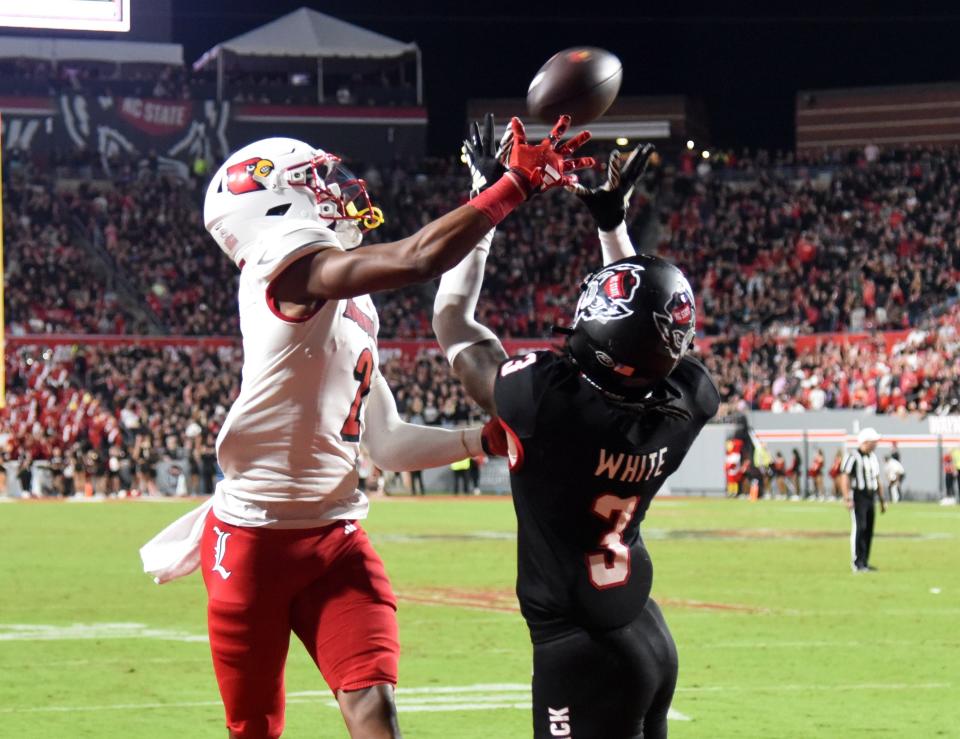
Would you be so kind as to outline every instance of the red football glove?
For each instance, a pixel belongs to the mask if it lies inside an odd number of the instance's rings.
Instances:
[[[569,173],[575,170],[593,167],[595,163],[592,157],[578,158],[567,158],[592,137],[588,131],[583,131],[567,141],[562,143],[561,138],[569,127],[571,119],[569,115],[562,115],[547,138],[537,145],[527,144],[525,130],[522,122],[514,116],[511,121],[511,142],[503,148],[507,154],[506,167],[517,177],[523,180],[529,194],[540,192],[559,186],[571,186],[577,182],[576,176]]]
[[[481,434],[481,441],[484,452],[490,456],[494,456],[507,457],[508,451],[506,432],[497,417],[492,418],[483,426]]]

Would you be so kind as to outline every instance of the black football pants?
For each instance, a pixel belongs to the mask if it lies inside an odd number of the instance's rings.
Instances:
[[[854,509],[851,513],[852,517],[851,547],[854,567],[859,568],[867,567],[868,563],[874,527],[875,515],[874,493],[853,492]]]
[[[533,707],[534,736],[538,739],[569,737],[574,739],[664,739],[667,735],[667,716],[677,680],[678,662],[676,647],[659,607],[650,598],[642,613],[629,625],[607,632],[593,633],[578,629],[551,641],[534,644]]]

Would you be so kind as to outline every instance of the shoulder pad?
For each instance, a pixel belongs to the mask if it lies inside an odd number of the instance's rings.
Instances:
[[[268,282],[274,279],[290,264],[304,256],[328,248],[343,248],[333,231],[314,221],[307,219],[288,219],[264,230],[258,237],[246,258],[246,268],[250,269],[256,278]]]
[[[505,360],[500,366],[494,385],[494,397],[498,415],[520,438],[529,438],[533,436],[542,398],[551,383],[553,373],[560,359],[554,352],[541,350]]]
[[[675,382],[679,380],[685,390],[684,395],[693,401],[692,407],[688,407],[695,417],[700,416],[709,419],[716,415],[720,401],[720,395],[716,385],[706,366],[693,356],[687,355],[681,359],[673,373],[669,376],[669,380]]]

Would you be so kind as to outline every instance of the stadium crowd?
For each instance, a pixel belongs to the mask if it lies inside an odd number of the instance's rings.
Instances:
[[[686,172],[682,161],[655,183],[649,198],[640,198],[632,215],[634,239],[644,247],[678,263],[690,277],[699,302],[699,333],[710,337],[762,331],[780,334],[908,328],[916,325],[934,307],[959,296],[960,250],[957,243],[955,178],[960,172],[960,150],[926,149],[880,156],[873,162],[830,154],[798,160],[786,155],[772,162],[724,154],[714,156],[716,167]],[[16,220],[21,202],[50,200],[79,219],[83,237],[107,250],[117,271],[133,281],[161,325],[170,333],[192,335],[237,334],[234,300],[237,272],[204,235],[198,204],[199,182],[184,183],[153,170],[135,171],[128,166],[118,168],[116,186],[85,183],[68,194],[30,171],[12,179],[7,188],[17,200],[7,211]],[[501,226],[491,255],[480,315],[504,336],[546,337],[554,323],[571,315],[580,278],[599,263],[598,241],[587,213],[566,193],[555,193],[533,202]],[[367,238],[387,241],[404,236],[465,200],[462,168],[451,161],[425,160],[414,167],[360,168],[374,199],[388,216],[386,224]],[[428,286],[377,296],[384,337],[428,337],[432,289]],[[73,282],[89,289],[93,283],[79,267]],[[10,282],[14,300],[28,303],[18,282]]]
[[[0,427],[6,437],[1,450],[4,469],[17,475],[21,489],[37,495],[77,495],[130,493],[145,494],[212,493],[216,471],[215,438],[239,389],[242,360],[240,345],[229,342],[222,346],[190,345],[26,345],[9,351],[6,358],[7,406],[0,410]],[[476,422],[483,416],[479,408],[470,402],[441,354],[424,352],[414,357],[395,356],[382,363],[383,371],[394,390],[401,417],[414,423],[453,426]]]
[[[955,220],[960,149],[919,149],[907,152],[837,153],[804,156],[714,154],[708,162],[685,157],[653,179],[629,216],[635,242],[679,263],[689,274],[699,301],[700,352],[719,383],[726,414],[752,409],[792,412],[823,408],[868,408],[880,413],[956,413],[960,384],[957,294],[960,260]],[[236,270],[205,235],[198,206],[201,182],[175,180],[151,168],[117,167],[114,182],[51,180],[26,158],[16,158],[5,175],[6,311],[9,333],[127,333],[142,330],[142,323],[118,302],[111,280],[120,277],[130,283],[156,324],[171,334],[237,336]],[[190,490],[204,488],[203,461],[238,385],[239,362],[233,349],[104,347],[42,349],[35,346],[8,353],[10,404],[0,415],[9,434],[6,461],[51,460],[51,470],[74,468],[74,479],[90,478],[92,488],[108,490],[126,476],[140,489],[152,490],[162,454],[177,460]],[[479,313],[503,337],[543,337],[572,314],[580,278],[599,263],[599,247],[591,219],[570,195],[557,192],[532,202],[498,229]],[[464,178],[459,164],[426,159],[415,166],[357,167],[389,220],[369,240],[397,239],[464,201]],[[480,416],[439,356],[426,353],[412,359],[386,351],[382,365],[405,417],[428,423],[462,423]],[[433,288],[429,285],[377,296],[383,338],[429,338]],[[813,332],[868,331],[899,328],[904,338],[899,341],[804,337]],[[104,256],[103,264],[94,268],[89,248]]]
[[[832,152],[800,163],[786,155],[779,165],[765,167],[749,160],[722,157],[716,173],[707,169],[685,184],[685,196],[667,213],[659,253],[679,264],[690,276],[703,307],[703,332],[713,336],[760,328],[789,332],[821,332],[903,328],[916,325],[931,308],[956,297],[960,271],[956,203],[960,153],[954,149],[919,149],[877,155],[873,162],[860,153],[851,159]]]
[[[217,98],[216,70],[196,70],[189,66],[134,62],[119,67],[114,63],[91,61],[63,61],[55,65],[43,60],[9,58],[0,60],[0,94],[22,97],[51,97],[65,94],[80,93],[101,96],[118,96],[167,100],[202,100]],[[301,64],[302,69],[277,71],[230,69],[224,79],[224,98],[232,102],[277,105],[316,105],[391,106],[416,104],[416,88],[395,70],[385,69],[345,74],[327,73],[323,79],[323,100],[319,101],[315,64]]]
[[[5,259],[5,313],[8,323],[7,330],[16,333],[48,333],[69,332],[92,333],[125,333],[127,317],[117,304],[115,294],[105,285],[102,276],[96,274],[84,250],[76,244],[72,210],[69,203],[54,190],[50,181],[40,177],[5,188],[3,208]]]
[[[787,412],[840,408],[864,408],[879,413],[927,415],[960,412],[960,309],[955,304],[949,311],[906,333],[901,341],[889,342],[881,337],[851,340],[841,335],[816,341],[806,348],[797,347],[799,340],[764,334],[747,335],[737,340],[714,341],[702,355],[718,385],[726,414],[752,410]]]
[[[215,348],[194,347],[82,346],[59,345],[55,347],[25,346],[6,354],[7,404],[0,414],[7,437],[3,452],[4,465],[16,465],[21,489],[38,494],[111,493],[136,490],[142,493],[183,491],[212,492],[212,480],[216,470],[214,441],[229,407],[239,390],[241,359],[238,346]]]
[[[0,413],[0,421],[8,436],[3,452],[5,463],[15,463],[21,473],[40,461],[46,476],[21,479],[23,489],[52,493],[137,491],[143,493],[210,492],[215,471],[214,440],[239,387],[241,358],[238,344],[217,347],[193,346],[25,346],[7,354],[8,404]],[[792,412],[830,408],[865,408],[878,413],[921,414],[958,412],[960,308],[956,307],[924,328],[911,331],[902,341],[888,345],[882,340],[822,342],[798,351],[796,339],[754,335],[737,342],[717,341],[701,345],[700,354],[716,378],[723,402],[720,416],[733,417],[750,409]],[[382,353],[381,369],[393,389],[401,416],[410,422],[454,426],[483,419],[483,412],[468,399],[440,353],[429,349],[411,357],[388,346]]]

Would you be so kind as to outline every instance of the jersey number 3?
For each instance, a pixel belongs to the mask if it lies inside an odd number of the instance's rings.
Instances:
[[[594,501],[592,512],[604,520],[613,522],[613,527],[604,533],[600,540],[600,549],[586,557],[591,584],[599,590],[623,585],[628,579],[630,574],[630,557],[629,548],[624,544],[622,535],[632,518],[638,503],[638,496],[623,498],[610,494],[603,494]]]
[[[346,419],[340,431],[341,438],[345,441],[352,442],[359,442],[361,430],[361,418],[363,401],[370,391],[374,362],[372,352],[366,347],[360,354],[353,372],[353,376],[360,383]]]

